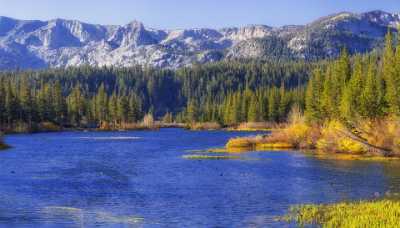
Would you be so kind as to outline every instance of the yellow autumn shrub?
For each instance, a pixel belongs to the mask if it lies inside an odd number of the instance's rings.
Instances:
[[[322,128],[321,132],[321,136],[318,140],[315,147],[319,150],[330,152],[356,153],[357,154],[366,152],[364,145],[357,141],[349,137],[349,133],[347,129],[341,122],[336,120],[333,120],[326,123]]]

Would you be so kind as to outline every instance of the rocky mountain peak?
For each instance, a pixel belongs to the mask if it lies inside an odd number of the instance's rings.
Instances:
[[[396,28],[399,26],[400,26],[400,14],[396,13],[389,13],[379,10],[375,10],[377,11],[372,11],[365,13],[361,14],[361,19],[363,20],[367,20],[378,24],[382,26],[386,26]]]
[[[379,11],[373,11],[359,14],[344,12],[321,18],[307,25],[298,25],[284,26],[276,28],[264,25],[252,25],[220,29],[210,29],[206,28],[194,29],[167,30],[147,28],[141,21],[134,21],[122,26],[107,26],[90,24],[74,20],[57,19],[48,21],[21,20],[5,17],[0,17],[0,69],[58,67],[77,66],[85,64],[96,66],[131,66],[137,64],[159,67],[174,68],[190,65],[194,63],[204,63],[216,61],[226,58],[287,58],[316,59],[330,57],[335,57],[343,46],[347,47],[351,53],[366,52],[378,47],[389,27],[396,28],[400,25],[400,15]]]

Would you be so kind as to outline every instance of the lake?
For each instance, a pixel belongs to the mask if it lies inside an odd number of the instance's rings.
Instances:
[[[344,200],[371,199],[378,193],[382,195],[388,192],[400,192],[400,166],[398,162],[383,162],[320,160],[298,152],[255,152],[239,154],[233,159],[211,160],[186,159],[184,155],[203,154],[200,150],[223,147],[229,138],[257,134],[241,132],[209,131],[192,132],[181,129],[163,129],[159,131],[106,132],[71,132],[25,135],[11,135],[6,137],[6,142],[14,148],[0,152],[0,227],[183,227],[275,227],[290,226],[275,221],[275,217],[286,213],[290,205],[305,203],[326,203]]]

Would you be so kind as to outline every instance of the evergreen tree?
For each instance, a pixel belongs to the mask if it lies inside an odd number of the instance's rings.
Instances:
[[[193,100],[189,102],[188,101],[187,112],[187,122],[192,123],[197,122],[198,120],[198,108],[196,103],[197,102]]]
[[[118,98],[118,104],[117,109],[118,107],[117,115],[120,122],[125,123],[131,122],[131,120],[129,118],[129,113],[131,112],[130,107],[129,101],[128,97],[124,96],[122,96]]]
[[[361,116],[365,118],[378,118],[384,114],[384,94],[382,84],[382,80],[379,74],[377,74],[376,65],[376,59],[372,56],[368,66],[368,70],[364,89],[360,97],[360,108]]]
[[[259,114],[258,110],[259,104],[257,100],[257,98],[253,93],[253,96],[251,98],[249,107],[248,111],[247,120],[249,122],[257,122],[261,119],[259,119]]]
[[[279,114],[278,110],[279,106],[279,92],[275,89],[277,88],[273,88],[270,92],[269,94],[268,101],[269,107],[268,105],[269,115],[269,121],[276,122],[278,122],[279,118]]]
[[[363,88],[363,65],[361,56],[356,56],[355,61],[353,72],[351,78],[345,87],[342,95],[340,107],[340,112],[342,119],[351,120],[357,116],[357,110],[360,105],[359,96],[362,92]]]
[[[65,123],[67,114],[67,105],[65,100],[63,96],[62,87],[59,81],[56,81],[54,85],[53,96],[54,104],[55,120],[58,124],[62,125]]]
[[[386,92],[385,98],[389,108],[388,112],[391,114],[396,115],[400,113],[399,90],[397,81],[396,77],[394,53],[392,32],[389,30],[386,36],[385,41],[385,47],[383,57],[382,68],[382,72],[384,80],[385,80]]]
[[[31,127],[34,116],[34,98],[33,98],[31,89],[29,85],[28,80],[25,76],[21,82],[21,84],[19,89],[20,93],[19,97],[20,97],[21,106],[21,110],[22,112],[20,118],[24,121]]]
[[[336,117],[337,112],[336,111],[337,104],[336,100],[338,99],[338,95],[337,91],[338,87],[337,85],[337,81],[332,74],[332,66],[328,66],[324,80],[323,89],[321,99],[321,112],[323,119],[329,119],[333,117],[334,116]]]
[[[100,123],[107,122],[108,118],[108,98],[107,93],[106,93],[104,84],[101,84],[101,85],[98,90],[96,97],[96,116]]]
[[[308,84],[306,92],[305,103],[306,107],[305,111],[305,115],[308,121],[311,122],[318,122],[322,120],[321,99],[322,94],[323,90],[322,79],[322,74],[321,69],[316,69],[313,74],[313,75]]]

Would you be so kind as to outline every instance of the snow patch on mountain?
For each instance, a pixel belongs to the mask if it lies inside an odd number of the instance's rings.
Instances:
[[[373,11],[368,13],[358,14],[345,12],[321,18],[309,24],[303,26],[293,25],[276,28],[263,25],[251,25],[239,28],[209,29],[205,28],[197,29],[164,30],[148,28],[139,21],[134,21],[123,26],[113,26],[95,25],[73,20],[54,19],[49,21],[27,20],[18,20],[6,17],[0,17],[0,69],[59,67],[77,66],[82,65],[127,67],[138,64],[164,68],[177,68],[190,65],[194,63],[204,63],[218,61],[225,58],[261,58],[287,54],[294,58],[313,59],[328,57],[334,57],[344,45],[352,52],[364,52],[375,48],[377,43],[382,40],[388,28],[397,28],[400,24],[400,15],[381,11]]]

